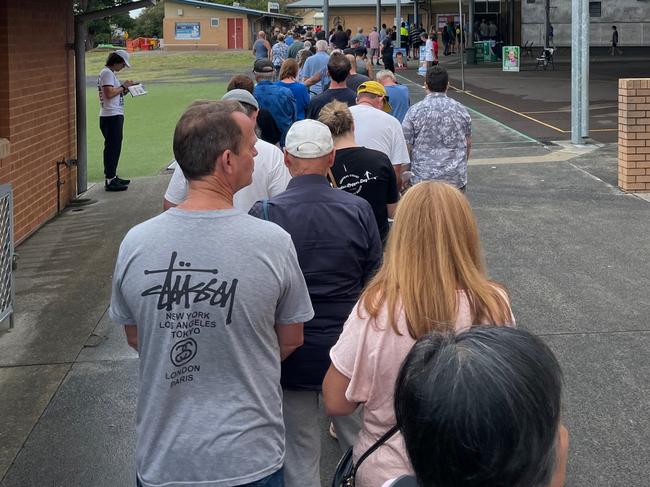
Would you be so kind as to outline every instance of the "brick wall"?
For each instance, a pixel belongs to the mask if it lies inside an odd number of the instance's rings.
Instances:
[[[622,190],[637,192],[650,192],[650,78],[644,79],[619,79],[618,104],[619,109],[618,132],[618,185]]]
[[[72,0],[0,0],[0,137],[9,140],[9,156],[0,160],[0,184],[13,183],[15,239],[18,243],[57,213],[57,161],[74,158],[76,153],[74,66],[74,52],[65,45],[74,41]],[[76,195],[76,170],[61,167],[60,203],[62,207]]]

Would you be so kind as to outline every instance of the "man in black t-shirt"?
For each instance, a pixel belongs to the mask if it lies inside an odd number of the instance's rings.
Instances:
[[[384,243],[389,230],[388,218],[393,216],[399,196],[398,192],[395,172],[389,158],[384,153],[357,145],[354,136],[354,120],[350,111],[343,103],[334,101],[323,107],[318,120],[327,125],[333,136],[336,151],[334,163],[331,169],[335,185],[340,189],[358,196],[366,200],[371,206],[376,219],[381,239]]]
[[[356,93],[347,86],[346,82],[351,69],[351,64],[349,60],[346,56],[340,53],[333,53],[330,57],[327,68],[329,77],[332,79],[328,89],[313,97],[308,106],[306,113],[306,118],[314,119],[318,119],[319,113],[322,108],[331,101],[336,100],[346,103],[349,107],[356,104]]]
[[[342,26],[338,24],[336,32],[332,36],[332,43],[335,48],[341,49],[345,49],[348,45],[349,39],[347,33],[343,31]]]

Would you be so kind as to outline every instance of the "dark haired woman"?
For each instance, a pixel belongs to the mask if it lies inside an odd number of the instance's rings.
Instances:
[[[123,191],[127,189],[131,180],[122,179],[117,176],[117,167],[121,151],[124,120],[124,96],[128,91],[128,87],[134,84],[131,80],[120,82],[116,74],[125,67],[130,67],[129,60],[129,54],[123,50],[117,50],[108,56],[105,67],[100,72],[97,83],[100,105],[100,113],[99,126],[105,141],[104,145],[103,158],[105,178],[105,191]]]
[[[409,458],[419,487],[462,487],[507,486],[559,487],[564,486],[568,447],[568,431],[561,423],[562,372],[554,354],[544,342],[527,331],[501,327],[475,327],[461,334],[434,334],[422,336],[407,355],[397,378],[394,407]],[[405,480],[387,483],[383,487],[409,485]]]

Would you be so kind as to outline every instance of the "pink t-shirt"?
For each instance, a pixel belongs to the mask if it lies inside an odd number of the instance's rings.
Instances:
[[[375,31],[371,31],[373,32],[370,32],[368,37],[369,39],[369,44],[371,49],[379,49],[380,39],[379,33]]]
[[[363,403],[363,424],[354,451],[353,457],[355,462],[375,441],[396,423],[393,404],[395,383],[402,363],[416,341],[409,335],[404,313],[400,312],[397,323],[401,336],[396,334],[388,323],[388,314],[386,306],[380,311],[377,321],[372,320],[358,302],[346,322],[337,343],[330,351],[331,362],[337,370],[351,380],[345,394],[347,401]],[[385,482],[405,474],[413,474],[406,452],[402,436],[398,433],[389,440],[365,460],[359,469],[356,479],[356,485],[360,487],[380,487]],[[464,292],[459,291],[459,307],[454,329],[459,333],[471,328],[472,320],[468,301]]]

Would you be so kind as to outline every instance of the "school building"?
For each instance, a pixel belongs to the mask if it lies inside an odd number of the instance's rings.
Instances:
[[[197,0],[166,0],[164,6],[163,41],[162,45],[164,49],[173,50],[218,50],[251,49],[258,31],[263,30],[269,32],[274,25],[289,27],[301,19],[300,17],[256,10],[235,6],[224,5]]]
[[[400,2],[401,22],[421,24],[427,31],[435,26],[438,30],[450,22],[458,24],[460,18],[458,1],[438,0],[403,0]],[[328,0],[330,28],[340,25],[355,32],[360,26],[367,33],[376,23],[376,0]],[[506,36],[510,36],[511,18],[520,16],[521,0],[474,0],[474,12],[476,20],[484,19],[488,22],[493,21]],[[300,12],[305,19],[312,19],[315,13],[323,12],[323,0],[298,0],[287,5],[288,9]],[[397,25],[396,10],[396,0],[381,0],[381,24],[385,24],[389,27]],[[467,21],[469,13],[469,4],[466,0],[462,2],[463,16],[463,24]],[[515,41],[520,37],[519,22],[512,22]]]
[[[70,162],[76,159],[75,92],[74,51],[69,47],[74,40],[74,23],[73,0],[0,0],[0,185],[11,185],[13,197],[14,242],[20,242],[51,218],[76,195],[76,167]]]

